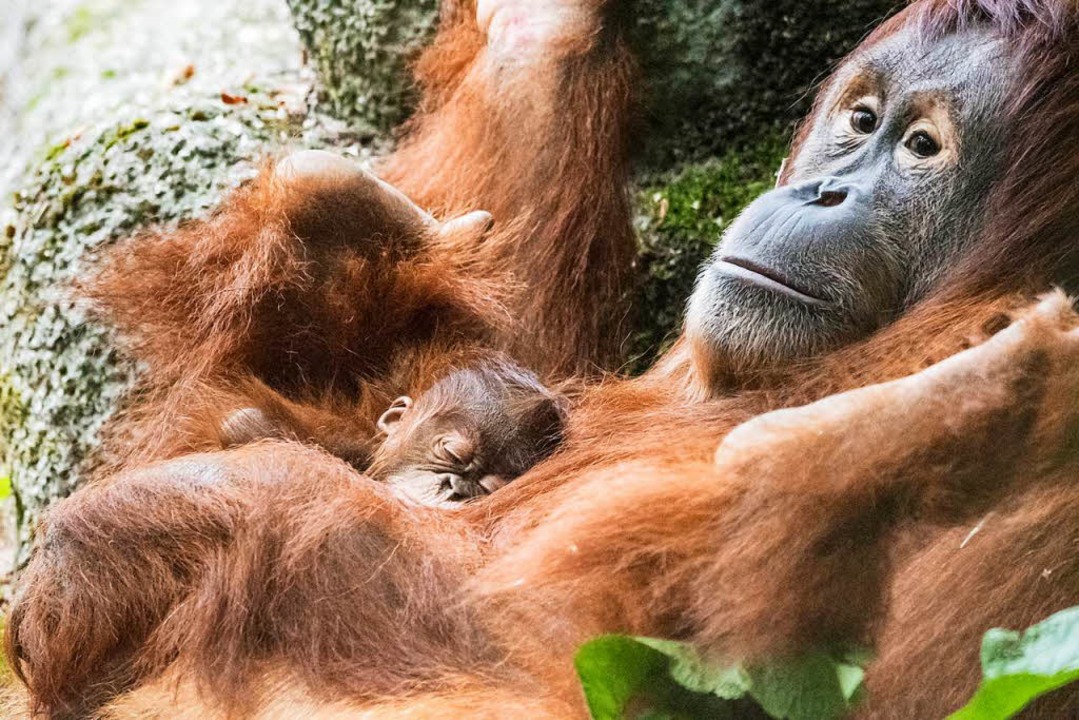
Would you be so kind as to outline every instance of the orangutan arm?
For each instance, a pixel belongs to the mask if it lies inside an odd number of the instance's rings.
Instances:
[[[441,225],[398,192],[344,160],[322,152],[295,155],[233,194],[211,218],[171,231],[148,233],[112,249],[90,293],[146,369],[145,383],[154,389],[122,423],[126,458],[157,458],[220,446],[214,432],[231,412],[254,404],[244,397],[192,428],[192,407],[206,407],[203,391],[261,382],[292,400],[328,395],[353,398],[376,381],[399,374],[417,353],[476,344],[503,350],[543,375],[590,371],[614,361],[624,334],[626,288],[634,251],[625,191],[632,68],[606,3],[550,0],[540,5],[503,0],[452,4],[439,37],[420,65],[425,108],[382,173],[445,218],[488,204],[498,223],[490,233],[491,215],[473,212]]]
[[[1074,422],[1072,402],[1079,385],[1079,340],[1069,303],[1056,296],[988,342],[911,377],[834,396],[808,406],[765,414],[737,428],[721,444],[713,464],[632,464],[599,470],[567,489],[552,513],[536,520],[536,528],[495,563],[479,586],[508,611],[510,629],[521,619],[554,627],[570,647],[596,633],[619,631],[693,638],[717,655],[753,660],[869,640],[874,621],[881,616],[895,529],[916,519],[946,522],[969,520],[1029,483],[1059,470],[1067,458],[1058,453]],[[566,611],[547,621],[532,608],[549,609],[552,602]],[[566,633],[566,617],[577,620],[573,633]]]
[[[7,614],[7,654],[43,718],[97,717],[96,710],[126,692],[174,672],[205,706],[193,703],[197,717],[251,717],[256,695],[268,664],[278,667],[299,692],[365,700],[386,697],[412,682],[435,682],[443,673],[460,675],[490,659],[471,610],[453,599],[471,545],[443,513],[416,509],[408,516],[383,484],[372,482],[326,454],[294,443],[265,443],[255,446],[187,457],[134,470],[83,489],[52,507],[40,528],[33,556],[20,578],[20,594]],[[172,717],[174,698],[154,716]]]
[[[91,289],[103,310],[127,335],[139,359],[172,378],[197,376],[229,365],[247,368],[276,388],[288,381],[309,386],[351,372],[381,374],[401,343],[422,341],[425,334],[478,336],[543,375],[588,372],[617,363],[635,248],[627,196],[628,139],[634,71],[609,2],[487,0],[456,4],[418,70],[425,98],[398,151],[384,162],[379,172],[420,204],[446,219],[477,209],[489,211],[441,226],[394,188],[328,153],[299,153],[233,194],[211,218],[168,232],[143,235],[109,253],[104,272]]]
[[[451,4],[438,37],[419,62],[417,78],[424,91],[421,109],[398,151],[382,165],[379,172],[422,205],[450,215],[478,206],[493,213],[495,230],[478,250],[474,276],[508,273],[517,281],[507,303],[519,324],[498,338],[498,347],[542,374],[590,372],[617,364],[624,334],[635,249],[627,191],[629,176],[629,135],[636,73],[616,16],[621,3],[610,0],[486,0]]]
[[[501,319],[496,293],[475,279],[461,277],[456,259],[429,250],[436,237],[478,242],[489,226],[490,216],[476,212],[442,225],[394,189],[343,158],[320,152],[302,152],[285,159],[236,192],[210,218],[188,224],[175,231],[157,231],[136,237],[110,250],[89,290],[103,314],[119,329],[133,355],[145,364],[148,380],[166,385],[199,382],[208,377],[246,378],[251,375],[279,390],[300,388],[309,393],[351,383],[358,374],[372,376],[386,365],[400,348],[430,340],[424,328],[435,325],[448,335],[480,337]]]

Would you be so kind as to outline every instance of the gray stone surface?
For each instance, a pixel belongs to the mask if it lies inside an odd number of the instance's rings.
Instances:
[[[409,81],[408,64],[415,57],[435,31],[438,17],[438,0],[288,0],[298,30],[320,79],[319,95],[329,111],[359,127],[368,127],[386,132],[405,119],[415,100],[414,88]]]
[[[895,0],[637,0],[638,11],[632,29],[647,87],[650,129],[649,166],[663,170],[676,163],[705,160],[760,141],[774,132],[789,132],[810,107],[814,85],[877,24],[902,2]]]
[[[97,432],[127,389],[133,369],[118,360],[107,334],[88,320],[70,290],[100,247],[151,223],[172,223],[202,214],[219,201],[223,191],[253,174],[260,158],[283,147],[321,145],[333,136],[344,152],[360,150],[336,135],[337,125],[321,121],[305,103],[310,90],[301,67],[302,51],[285,5],[281,1],[159,0],[52,0],[34,5],[24,16],[26,35],[18,67],[9,67],[5,92],[9,141],[3,152],[7,162],[22,168],[8,174],[0,203],[0,476],[10,476],[15,494],[15,526],[21,541],[47,501],[70,492],[92,462]]]
[[[647,152],[650,168],[664,170],[677,162],[700,161],[761,140],[777,131],[788,131],[807,110],[813,85],[827,74],[827,70],[900,3],[895,0],[635,0],[626,3],[629,33],[641,62],[648,100],[649,144]],[[374,125],[385,130],[407,115],[414,97],[407,78],[407,63],[433,31],[438,17],[437,0],[289,0],[304,42],[320,77],[320,94],[328,104],[328,110],[350,121]]]

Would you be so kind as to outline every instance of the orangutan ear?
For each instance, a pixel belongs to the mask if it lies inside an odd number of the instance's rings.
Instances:
[[[402,396],[394,400],[389,409],[384,412],[378,421],[377,425],[380,431],[387,435],[392,434],[407,412],[413,405],[413,401],[411,397],[407,396]]]
[[[439,233],[440,238],[451,241],[455,244],[470,244],[482,242],[493,227],[494,221],[490,213],[483,211],[474,211],[447,221],[440,226]]]

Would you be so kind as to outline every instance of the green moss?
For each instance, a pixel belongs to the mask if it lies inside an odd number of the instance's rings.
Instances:
[[[691,293],[699,267],[710,254],[729,225],[745,206],[775,184],[775,174],[788,148],[786,139],[776,135],[740,151],[730,152],[717,159],[687,166],[675,173],[656,176],[644,184],[637,196],[638,213],[637,226],[641,248],[639,260],[641,280],[634,299],[639,320],[631,344],[634,370],[644,370],[659,352],[667,347],[680,330],[685,303]]]
[[[78,41],[90,32],[96,23],[95,15],[93,11],[90,7],[84,5],[75,9],[66,23],[67,27],[68,40],[73,43]]]

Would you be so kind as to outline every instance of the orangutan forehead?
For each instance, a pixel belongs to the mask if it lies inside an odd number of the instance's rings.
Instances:
[[[1005,42],[985,29],[973,28],[934,39],[927,39],[911,28],[907,28],[854,54],[838,72],[832,91],[836,98],[854,93],[887,97],[895,93],[929,93],[945,95],[960,104],[996,105],[1006,96],[1013,77],[1011,55]]]

